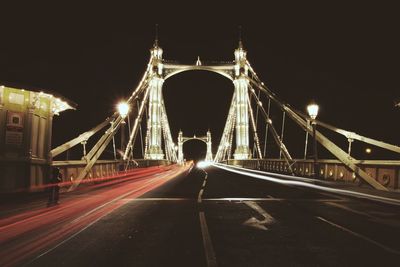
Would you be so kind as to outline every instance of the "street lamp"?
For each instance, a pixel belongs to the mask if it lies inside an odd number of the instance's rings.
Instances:
[[[117,105],[117,109],[122,119],[121,126],[121,151],[123,155],[125,148],[125,118],[126,118],[128,114],[130,109],[129,105],[125,102],[121,102]]]
[[[125,102],[120,102],[117,106],[118,111],[120,115],[123,120],[127,117],[129,110],[130,109],[128,104]]]
[[[307,106],[308,115],[310,116],[311,120],[311,124],[313,129],[314,149],[314,178],[318,178],[319,173],[318,156],[317,147],[316,128],[317,123],[316,122],[316,118],[318,115],[319,107],[317,104],[313,103]]]

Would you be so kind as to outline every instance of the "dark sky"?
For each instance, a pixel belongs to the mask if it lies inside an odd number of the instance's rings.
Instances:
[[[164,51],[164,58],[187,63],[195,62],[198,55],[203,60],[231,61],[237,44],[237,26],[243,25],[243,40],[250,61],[261,79],[286,102],[301,111],[313,99],[321,105],[320,119],[331,124],[377,139],[399,144],[400,125],[400,109],[394,107],[394,101],[400,99],[399,62],[399,19],[394,6],[358,4],[354,5],[345,4],[299,3],[295,5],[283,2],[279,5],[263,4],[263,6],[246,1],[219,2],[186,1],[180,5],[165,1],[161,5],[153,1],[128,5],[102,5],[98,2],[92,5],[40,4],[36,2],[29,5],[1,6],[0,47],[0,81],[28,87],[36,87],[57,92],[78,104],[78,110],[65,112],[55,119],[54,145],[58,145],[97,124],[114,111],[115,104],[121,99],[126,98],[139,81],[145,69],[154,37],[154,24],[158,22],[160,44]],[[188,72],[174,77],[166,81],[164,91],[167,110],[174,138],[180,128],[187,134],[204,134],[208,128],[212,129],[215,150],[219,141],[233,91],[233,86],[230,81],[216,74],[204,72]],[[292,132],[289,124],[286,138],[294,156],[300,156],[304,135],[300,132]],[[205,147],[200,143],[193,143],[185,148],[186,153],[204,153]],[[274,121],[282,116],[277,109],[273,115]],[[345,138],[339,137],[338,142],[346,147]],[[359,146],[359,152],[366,146]]]

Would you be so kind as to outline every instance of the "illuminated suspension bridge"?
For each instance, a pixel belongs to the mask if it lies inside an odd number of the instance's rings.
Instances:
[[[156,41],[151,51],[149,62],[140,82],[126,102],[127,107],[136,106],[132,128],[129,121],[129,138],[122,157],[126,168],[132,165],[134,146],[139,131],[144,140],[143,159],[154,164],[161,160],[165,160],[170,163],[183,162],[182,140],[174,140],[170,128],[162,91],[164,81],[173,76],[183,72],[200,70],[214,72],[232,81],[234,86],[233,94],[224,129],[216,153],[212,157],[211,146],[207,145],[207,161],[219,163],[229,163],[247,167],[256,166],[293,175],[355,180],[360,179],[378,190],[385,190],[389,187],[396,188],[398,182],[394,174],[389,177],[383,170],[380,176],[365,170],[371,166],[376,169],[385,169],[385,161],[363,162],[352,157],[351,152],[352,142],[357,141],[367,143],[393,152],[400,153],[400,147],[360,135],[356,133],[339,128],[317,120],[318,106],[311,110],[315,115],[311,116],[293,108],[284,102],[262,82],[251,65],[241,42],[234,52],[235,61],[216,64],[203,64],[199,58],[193,65],[185,65],[163,59],[163,51]],[[86,165],[75,178],[73,187],[77,186],[90,172],[108,145],[113,141],[115,150],[114,137],[119,130],[124,129],[125,115],[115,112],[101,124],[58,147],[51,150],[52,158],[79,144],[86,144],[88,139],[104,128],[108,128],[89,152],[83,155]],[[305,155],[304,159],[294,159],[284,141],[284,128],[285,120],[290,119],[294,122],[305,132],[306,138]],[[314,151],[314,163],[306,162],[307,144],[309,136],[331,153],[337,161],[326,162],[317,158],[317,151]],[[344,149],[340,147],[316,129],[317,125],[341,135],[348,140],[348,148]],[[268,138],[272,138],[279,150],[279,161],[267,157],[267,148]],[[278,126],[271,119],[271,105],[277,105],[282,112],[282,125]],[[143,128],[147,128],[145,134],[141,133]],[[280,134],[277,129],[281,129]]]
[[[9,212],[0,215],[0,265],[7,266],[22,264],[33,266],[54,265],[55,261],[66,266],[97,266],[122,265],[155,266],[206,266],[355,265],[363,263],[388,266],[399,260],[400,250],[398,239],[400,228],[398,208],[400,201],[397,191],[400,185],[400,160],[360,160],[352,157],[352,142],[362,142],[400,154],[400,147],[333,126],[318,120],[318,105],[309,105],[307,115],[286,103],[268,88],[252,67],[240,40],[232,61],[205,63],[200,60],[188,65],[164,59],[162,49],[156,40],[150,51],[150,58],[141,80],[128,99],[119,105],[118,110],[96,126],[73,139],[51,150],[52,165],[60,168],[64,180],[58,185],[64,188],[59,206],[44,207],[40,201],[21,207],[14,203]],[[217,150],[213,152],[211,131],[191,136],[184,136],[185,124],[177,137],[172,136],[162,90],[165,80],[185,71],[208,71],[216,73],[233,82],[233,92],[223,131],[218,143]],[[285,122],[292,120],[302,131],[305,138],[304,157],[295,158],[285,143]],[[205,142],[207,155],[196,170],[193,162],[185,160],[183,149],[185,143],[194,140]],[[63,161],[53,159],[77,145],[82,145],[82,159]],[[342,148],[321,132],[322,128],[342,136],[348,141],[348,147]],[[332,159],[318,159],[317,144],[331,153]],[[281,123],[271,120],[273,104],[280,110]],[[107,148],[113,146],[114,160],[101,159]],[[279,157],[273,158],[268,146],[270,138],[279,152]],[[117,153],[115,137],[121,131],[121,152]],[[54,184],[31,185],[31,189],[53,188]],[[313,147],[312,160],[307,158],[308,145]],[[141,158],[135,158],[135,151],[141,151]],[[88,148],[90,138],[94,145]],[[357,182],[368,186],[360,187]]]

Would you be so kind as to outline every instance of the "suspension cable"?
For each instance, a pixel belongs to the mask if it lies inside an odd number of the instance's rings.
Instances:
[[[285,113],[286,115],[285,111],[283,111],[282,120],[281,136],[281,142],[283,142],[284,137],[285,121]],[[279,157],[281,160],[282,156],[282,150],[280,147],[280,152]]]
[[[265,159],[266,157],[266,150],[268,138],[268,129],[269,125],[270,124],[266,123],[265,134],[264,151],[263,155],[264,157]],[[271,100],[272,99],[268,98],[268,102],[267,113],[268,119],[270,116],[270,112]]]
[[[280,138],[273,125],[272,126],[272,121],[263,107],[262,104],[257,97],[257,96],[254,91],[251,90],[252,95],[256,100],[264,117],[265,117],[266,122],[270,124],[270,130],[274,138],[277,145],[281,148],[283,152],[284,158],[288,167],[289,171],[293,174],[293,169],[292,171],[291,163],[293,160],[284,144],[280,139]]]
[[[139,125],[140,136],[141,144],[141,148],[142,156],[144,159],[144,148],[143,139],[142,126],[142,122],[140,122]],[[128,116],[129,128],[129,135],[131,134],[130,125],[130,121]],[[137,105],[139,108],[139,101],[137,98]]]
[[[134,141],[136,136],[138,125],[141,121],[142,116],[143,114],[144,108],[148,99],[150,88],[151,87],[147,87],[147,88],[145,91],[143,99],[139,109],[138,114],[135,120],[132,132],[130,136],[129,142],[126,148],[123,159],[125,160],[128,158],[129,152],[131,152],[133,149]]]
[[[256,105],[256,115],[255,122],[257,131],[258,129],[258,121],[259,107],[260,106]],[[254,143],[253,146],[253,157],[254,157],[256,145]],[[258,91],[258,97],[260,100],[260,93],[262,92]]]
[[[232,153],[232,147],[234,131],[236,122],[236,112],[234,112],[231,125],[230,127],[231,127],[229,135],[229,140],[228,138],[229,145],[227,150],[227,154],[228,160],[230,160]]]
[[[218,162],[222,161],[225,157],[228,148],[227,145],[229,141],[229,136],[232,129],[232,121],[234,117],[236,108],[235,102],[236,98],[236,92],[234,92],[231,102],[226,122],[220,141],[217,152],[215,157],[215,161]]]
[[[309,134],[307,130],[305,130],[306,136],[305,135],[305,140],[304,155],[304,160],[306,160],[307,154],[308,142],[308,138]],[[307,120],[307,126],[308,128],[310,124],[310,120]]]
[[[258,155],[261,160],[262,158],[262,156],[259,141],[257,133],[256,123],[254,117],[253,110],[251,106],[250,98],[249,97],[247,93],[247,101],[249,106],[249,110],[251,122],[253,127],[254,139],[254,141],[256,149],[257,150],[259,155]],[[254,90],[253,87],[251,90],[255,91]]]
[[[116,150],[115,141],[114,134],[112,138],[113,143],[113,147],[114,159],[115,161],[117,159],[116,154]]]

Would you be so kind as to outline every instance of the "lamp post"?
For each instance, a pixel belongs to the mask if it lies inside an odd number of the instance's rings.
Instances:
[[[314,178],[318,178],[319,173],[318,154],[317,147],[316,128],[317,125],[316,120],[317,114],[318,116],[319,107],[317,104],[313,103],[307,106],[307,110],[309,115],[311,119],[311,124],[313,129],[314,155]]]
[[[117,109],[122,119],[121,126],[121,149],[122,153],[124,152],[125,148],[125,119],[127,116],[130,109],[129,105],[125,102],[121,102],[117,105]]]

